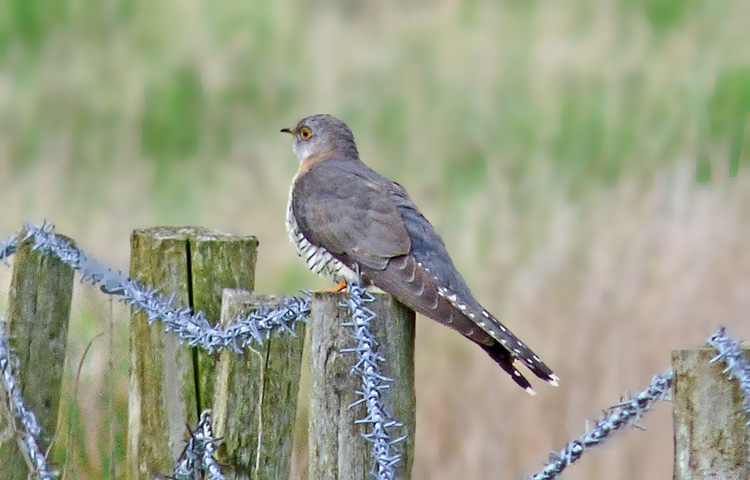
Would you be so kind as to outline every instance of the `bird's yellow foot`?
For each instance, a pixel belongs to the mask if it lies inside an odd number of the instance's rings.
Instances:
[[[325,290],[327,292],[339,292],[346,291],[347,289],[347,284],[344,280],[340,280],[336,285]]]

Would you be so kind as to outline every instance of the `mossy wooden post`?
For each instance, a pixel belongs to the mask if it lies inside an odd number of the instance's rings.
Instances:
[[[357,360],[356,353],[341,353],[341,349],[356,346],[352,328],[341,324],[351,322],[351,314],[348,307],[340,305],[347,300],[347,293],[316,292],[313,297],[312,316],[310,323],[311,387],[309,420],[309,480],[352,480],[369,479],[373,461],[370,455],[371,446],[360,435],[368,431],[369,425],[354,422],[367,416],[365,403],[349,408],[359,397],[356,392],[362,390],[361,379],[350,371]],[[402,457],[397,470],[398,479],[405,480],[411,478],[415,432],[414,349],[414,312],[387,295],[377,293],[375,302],[366,305],[377,314],[371,322],[371,330],[377,339],[377,353],[386,359],[380,365],[383,374],[393,380],[390,387],[382,391],[382,398],[389,412],[405,426],[406,440],[397,444]]]
[[[181,342],[175,333],[164,331],[164,325],[158,321],[149,327],[147,316],[142,312],[131,316],[130,335],[130,373],[127,469],[129,479],[151,479],[158,475],[169,475],[187,440],[188,426],[195,425],[200,410],[211,404],[214,373],[211,356],[193,351]],[[220,310],[221,294],[224,287],[253,289],[257,244],[255,237],[236,237],[223,233],[195,227],[159,227],[134,231],[131,237],[131,257],[130,276],[145,286],[157,288],[166,298],[175,293],[173,306],[186,306],[205,312],[210,322],[217,323]]]
[[[258,242],[255,236],[239,237],[213,231],[199,230],[190,240],[192,287],[192,305],[195,311],[203,311],[211,322],[215,324],[219,322],[222,309],[222,296],[224,288],[235,288],[249,290],[255,289],[255,275]],[[216,357],[202,349],[196,349],[198,359],[200,406],[201,411],[212,406],[214,394],[214,381],[216,377]]]
[[[290,475],[293,437],[304,340],[304,324],[299,324],[296,331],[297,337],[285,333],[265,339],[262,345],[247,346],[241,355],[229,349],[220,352],[213,409],[213,437],[224,439],[217,452],[217,459],[223,466],[223,472],[228,480],[252,479],[257,480],[287,479]],[[225,327],[234,322],[239,315],[246,315],[255,309],[259,303],[274,305],[278,303],[278,296],[257,296],[248,291],[225,289],[222,303],[221,324]]]
[[[42,429],[39,439],[42,452],[49,446],[48,439],[55,434],[58,416],[61,382],[64,364],[74,276],[72,268],[53,255],[45,255],[38,251],[32,251],[33,239],[19,244],[15,257],[9,295],[7,332],[13,351],[20,361],[19,368],[14,369],[27,408],[33,411]],[[0,420],[0,478],[27,478],[29,471],[24,455],[19,449],[20,438],[13,430],[15,419],[5,417],[9,410],[2,407]],[[18,238],[19,243],[26,232],[22,231]],[[72,245],[72,240],[62,237]]]
[[[675,351],[672,355],[674,374],[673,393],[673,411],[675,446],[674,480],[688,480],[712,478],[727,480],[750,479],[750,433],[746,424],[750,420],[742,409],[742,396],[737,380],[728,380],[728,374],[723,372],[725,364],[719,361],[708,364],[716,355],[716,351],[709,348]],[[750,360],[748,349],[743,349],[744,358]]]

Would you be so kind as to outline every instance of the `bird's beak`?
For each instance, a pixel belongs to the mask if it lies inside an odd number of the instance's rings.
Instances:
[[[285,133],[291,134],[294,135],[295,133],[293,129],[288,128],[284,128],[280,130],[280,132]]]

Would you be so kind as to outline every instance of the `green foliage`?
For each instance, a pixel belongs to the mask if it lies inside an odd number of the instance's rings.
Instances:
[[[628,0],[627,3],[642,9],[648,19],[657,31],[665,31],[672,28],[676,28],[689,15],[701,5],[702,0]]]
[[[575,211],[584,211],[625,180],[637,179],[652,186],[654,176],[686,157],[695,165],[695,181],[711,183],[727,161],[732,177],[748,167],[747,117],[750,106],[750,68],[745,57],[750,41],[744,19],[750,11],[746,0],[727,0],[719,6],[700,0],[651,0],[542,2],[532,1],[493,2],[448,0],[386,1],[371,5],[358,1],[300,2],[289,0],[159,0],[4,0],[0,7],[0,201],[19,217],[54,218],[56,208],[90,228],[101,219],[128,225],[198,223],[246,233],[281,232],[288,184],[297,166],[279,129],[313,113],[332,113],[350,123],[370,165],[401,183],[439,217],[431,217],[448,243],[467,241],[473,249],[464,256],[485,259],[495,252],[499,235],[512,235],[520,246],[511,254],[518,263],[534,254],[540,241],[556,234],[547,217],[553,203],[568,202]],[[262,279],[265,291],[286,292],[327,284],[306,273],[290,249],[282,259],[267,254],[283,239],[261,238],[261,257],[273,274]],[[74,427],[72,451],[80,478],[99,478],[111,460],[94,439],[108,426]],[[514,214],[513,232],[498,232],[499,207]],[[126,423],[126,404],[121,398],[116,406],[117,422]],[[70,416],[77,416],[83,405],[69,401]],[[117,437],[117,455],[123,455],[122,425]]]
[[[194,68],[183,66],[170,73],[169,77],[159,84],[147,85],[145,91],[145,108],[141,123],[141,153],[148,157],[153,157],[165,164],[188,158],[197,153],[201,134],[201,120],[204,109],[203,89],[199,74]]]
[[[20,43],[31,48],[40,47],[48,37],[52,26],[67,22],[67,2],[61,0],[39,1],[13,0],[6,0],[0,4],[0,49],[6,52],[12,43]]]
[[[718,74],[714,94],[707,100],[708,119],[711,137],[715,143],[729,143],[729,172],[730,176],[736,177],[740,167],[740,156],[744,143],[745,129],[748,116],[750,112],[750,67],[727,69]]]
[[[604,155],[605,141],[605,121],[603,109],[604,93],[601,84],[574,86],[566,92],[563,98],[560,116],[560,131],[553,143],[553,154],[563,166],[571,185],[579,185],[583,179],[595,180],[600,178],[612,186],[617,183],[618,165],[608,164],[607,160]]]

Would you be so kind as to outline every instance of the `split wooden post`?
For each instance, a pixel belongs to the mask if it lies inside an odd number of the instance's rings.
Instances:
[[[39,437],[42,453],[48,446],[47,439],[55,434],[59,409],[61,383],[64,365],[73,286],[73,269],[53,255],[47,255],[32,250],[33,240],[21,241],[26,233],[25,228],[18,236],[19,245],[14,262],[9,298],[7,331],[13,351],[20,361],[20,367],[14,370],[27,408],[34,412],[43,432]],[[2,478],[27,478],[30,472],[24,455],[19,449],[19,438],[12,428],[17,419],[4,417],[8,410],[2,407],[0,415],[0,470]],[[58,235],[72,245],[72,239]]]
[[[223,466],[223,473],[228,480],[252,479],[257,480],[285,479],[290,477],[293,436],[297,405],[305,329],[303,324],[299,324],[296,331],[297,337],[288,334],[272,335],[260,345],[247,346],[241,355],[229,348],[221,352],[219,359],[213,409],[213,437],[224,439],[217,450],[217,459]],[[225,328],[234,322],[239,315],[246,315],[256,309],[259,304],[277,305],[279,299],[275,296],[257,296],[248,291],[224,289],[220,324]]]
[[[356,392],[362,390],[361,379],[350,371],[357,360],[356,353],[341,353],[342,349],[356,346],[352,327],[341,325],[352,321],[349,308],[341,304],[347,300],[347,293],[316,292],[313,297],[312,314],[310,325],[311,384],[309,421],[309,480],[355,480],[371,478],[372,459],[370,455],[371,445],[360,436],[368,431],[369,425],[354,422],[367,417],[365,404],[361,403],[353,408],[349,406],[360,398]],[[393,380],[389,388],[381,392],[383,401],[390,414],[404,425],[407,438],[397,446],[402,458],[397,470],[398,479],[405,480],[411,478],[415,432],[414,349],[414,312],[387,295],[377,293],[375,302],[366,305],[378,315],[371,321],[371,330],[377,339],[377,353],[386,359],[380,365],[383,375]]]
[[[195,425],[200,410],[211,404],[214,372],[211,357],[181,345],[176,333],[164,331],[164,325],[159,322],[149,326],[147,316],[142,312],[131,316],[130,335],[130,374],[127,470],[127,479],[149,479],[170,473],[184,446],[188,433],[188,425]],[[239,237],[198,227],[157,227],[134,231],[131,237],[131,278],[137,279],[145,286],[158,288],[167,298],[175,291],[174,306],[190,306],[194,311],[203,310],[212,323],[218,322],[223,287],[253,289],[258,241],[255,237]]]
[[[723,362],[708,363],[716,356],[716,351],[709,348],[673,351],[672,360],[674,373],[673,392],[673,412],[675,444],[674,480],[688,480],[714,478],[725,480],[750,479],[750,434],[746,424],[749,419],[742,409],[742,394],[736,381],[729,381]],[[746,359],[750,359],[748,349],[742,349]]]

